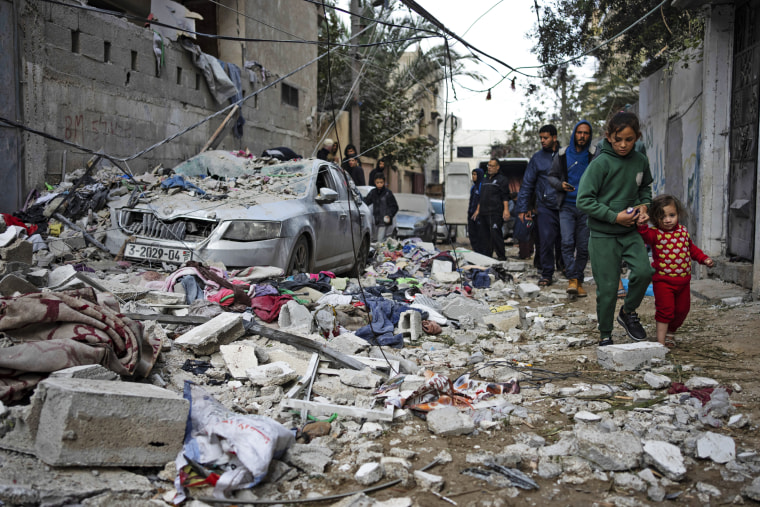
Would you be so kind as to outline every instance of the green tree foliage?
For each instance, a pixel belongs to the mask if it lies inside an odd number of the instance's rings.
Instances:
[[[660,3],[656,0],[549,0],[539,11],[539,23],[533,35],[537,42],[534,51],[550,73],[554,72],[560,62],[577,56],[624,31]],[[703,42],[704,24],[701,18],[690,12],[672,7],[670,2],[666,2],[654,13],[628,30],[613,42],[598,49],[592,55],[600,61],[600,73],[611,72],[623,79],[637,81],[667,64],[677,60],[688,54],[687,50],[698,47]]]
[[[361,63],[360,94],[362,151],[373,157],[386,157],[392,162],[403,164],[422,163],[436,147],[423,132],[434,134],[437,126],[429,111],[423,111],[419,105],[422,98],[434,96],[448,72],[480,79],[478,74],[465,71],[464,64],[468,58],[439,44],[425,50],[420,49],[418,37],[431,34],[422,30],[434,30],[433,26],[416,16],[395,8],[396,2],[390,2],[388,6],[374,9],[366,4],[363,13],[364,18],[391,20],[394,26],[372,24],[358,39],[359,44],[372,44],[384,41],[397,41],[392,43],[359,48],[359,59]],[[351,47],[332,50],[331,57],[320,60],[318,97],[323,110],[341,108],[352,85],[351,61],[353,53]],[[328,15],[327,22],[321,26],[320,39],[326,43],[328,32],[331,44],[348,41],[349,31],[336,15]],[[326,52],[326,44],[320,50]]]

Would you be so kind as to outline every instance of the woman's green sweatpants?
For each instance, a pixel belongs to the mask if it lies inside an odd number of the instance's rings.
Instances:
[[[654,270],[651,266],[645,245],[640,234],[635,229],[631,232],[621,236],[594,236],[593,231],[589,241],[589,255],[596,287],[598,327],[601,338],[610,337],[612,332],[615,316],[618,284],[621,273],[621,261],[625,261],[629,268],[628,283],[628,292],[624,301],[623,307],[626,313],[634,312],[639,306],[651,281]]]

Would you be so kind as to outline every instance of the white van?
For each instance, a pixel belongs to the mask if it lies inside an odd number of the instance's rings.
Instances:
[[[450,162],[444,168],[444,202],[445,220],[447,224],[467,225],[468,220],[467,213],[469,204],[470,190],[472,183],[471,169],[469,163],[465,162]]]

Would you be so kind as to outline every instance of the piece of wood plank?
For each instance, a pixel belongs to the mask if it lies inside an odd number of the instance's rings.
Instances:
[[[344,405],[339,405],[288,398],[281,401],[281,405],[286,408],[305,409],[315,415],[330,415],[334,413],[340,416],[354,417],[360,419],[365,419],[371,421],[393,421],[394,406],[390,405],[381,410],[363,409],[352,406]]]
[[[236,104],[230,111],[223,121],[212,135],[207,142],[200,151],[201,153],[207,151],[214,143],[217,138],[223,130],[228,124],[234,115],[239,109],[239,105]]]

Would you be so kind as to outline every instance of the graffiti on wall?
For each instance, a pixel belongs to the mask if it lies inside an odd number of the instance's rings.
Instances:
[[[105,145],[109,137],[117,137],[119,138],[130,137],[132,133],[132,126],[128,124],[122,119],[107,116],[97,113],[67,114],[63,121],[63,136],[65,140],[78,144],[94,146]]]

